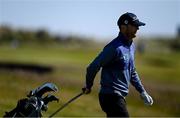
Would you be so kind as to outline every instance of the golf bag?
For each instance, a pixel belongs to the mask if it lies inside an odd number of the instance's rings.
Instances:
[[[59,101],[59,99],[55,96],[51,94],[49,94],[44,97],[43,94],[45,94],[47,92],[57,92],[58,90],[57,86],[55,84],[51,83],[46,83],[41,86],[35,89],[30,91],[26,98],[20,99],[17,104],[16,108],[15,108],[9,112],[5,112],[5,115],[2,117],[42,117],[42,111],[47,111],[48,107],[48,103],[54,101]]]

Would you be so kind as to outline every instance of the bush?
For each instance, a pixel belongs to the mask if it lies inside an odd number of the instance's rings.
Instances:
[[[180,37],[177,37],[177,38],[173,40],[171,44],[171,48],[175,51],[180,51]]]

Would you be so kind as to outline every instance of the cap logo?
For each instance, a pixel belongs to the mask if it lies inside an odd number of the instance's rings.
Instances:
[[[125,20],[124,23],[125,24],[127,25],[128,24],[128,20]]]
[[[134,16],[133,18],[133,22],[134,21],[138,20],[136,16]]]

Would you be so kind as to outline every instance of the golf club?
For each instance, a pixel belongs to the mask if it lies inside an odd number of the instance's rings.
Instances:
[[[58,109],[51,115],[48,117],[51,118],[52,117],[64,108],[69,104],[78,98],[85,93],[83,92],[80,93],[71,99],[63,105]]]

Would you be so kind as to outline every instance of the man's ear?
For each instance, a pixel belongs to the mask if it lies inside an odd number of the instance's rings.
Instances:
[[[127,28],[127,25],[122,25],[119,27],[121,32],[126,32]]]

